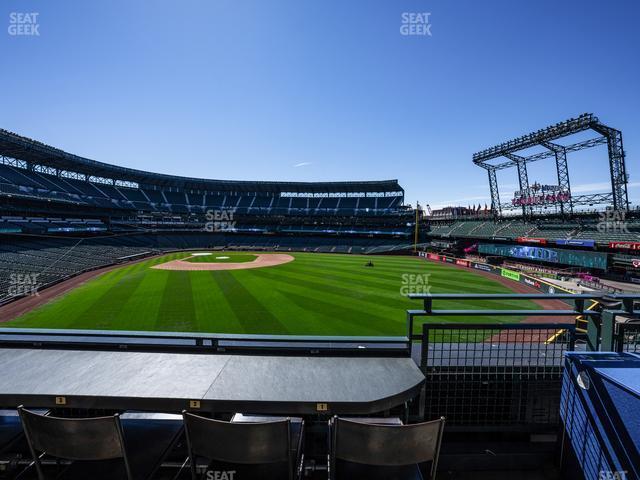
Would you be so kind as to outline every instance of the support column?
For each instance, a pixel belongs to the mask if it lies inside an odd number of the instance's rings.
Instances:
[[[501,215],[501,210],[499,192],[497,180],[496,172],[495,168],[489,167],[487,169],[489,179],[489,183],[491,199],[491,206],[494,218],[495,218]]]
[[[557,173],[558,184],[561,189],[569,193],[568,212],[570,215],[573,211],[573,205],[571,199],[571,195],[569,175],[566,152],[566,147],[548,142],[541,142],[541,145],[553,152],[555,156]],[[564,202],[560,203],[561,212],[564,216],[565,212]]]
[[[527,173],[526,158],[510,153],[506,153],[504,157],[508,158],[516,163],[518,174],[519,187],[521,192],[529,192],[528,171]],[[532,213],[533,208],[530,206],[522,205],[522,214],[525,219]]]
[[[626,174],[625,155],[623,147],[622,136],[621,131],[599,124],[592,127],[593,129],[607,138],[609,161],[612,189],[614,210],[628,211],[629,207],[627,184],[628,179]]]

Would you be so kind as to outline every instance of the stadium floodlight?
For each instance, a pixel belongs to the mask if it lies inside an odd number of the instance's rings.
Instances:
[[[628,180],[621,132],[600,122],[596,116],[590,113],[585,113],[576,118],[572,118],[565,121],[502,143],[473,154],[473,163],[488,171],[492,211],[495,217],[501,215],[502,210],[512,210],[522,208],[523,217],[544,206],[556,205],[563,214],[572,212],[574,206],[582,205],[605,204],[617,210],[627,211],[629,207],[627,187]],[[571,194],[570,180],[566,154],[606,144],[608,149],[611,191],[597,194],[575,196]],[[528,180],[527,165],[547,158],[555,158],[558,185],[548,188],[560,191],[561,195],[552,195],[531,191]],[[516,198],[510,203],[501,203],[496,171],[515,167],[518,171],[521,198]],[[588,130],[597,133],[599,137],[567,145],[558,144],[557,140]],[[542,146],[546,151],[530,155],[524,155],[517,153],[529,148]]]

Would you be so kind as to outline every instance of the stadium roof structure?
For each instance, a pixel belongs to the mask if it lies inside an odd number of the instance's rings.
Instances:
[[[62,150],[0,128],[0,155],[27,162],[60,170],[79,173],[84,175],[136,183],[142,186],[152,186],[164,188],[171,187],[187,190],[280,193],[284,192],[297,193],[337,193],[364,192],[391,193],[396,192],[404,194],[404,189],[399,185],[398,180],[322,182],[239,181],[206,179],[186,177],[150,172],[114,165],[71,154]]]

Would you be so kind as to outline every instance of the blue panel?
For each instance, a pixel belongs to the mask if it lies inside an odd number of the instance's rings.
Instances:
[[[567,353],[562,393],[561,415],[574,451],[587,480],[598,480],[616,472],[625,472],[626,478],[640,478],[640,385],[640,357],[626,354],[598,353]]]
[[[595,240],[587,239],[560,239],[556,241],[556,245],[574,246],[591,247],[595,247]]]

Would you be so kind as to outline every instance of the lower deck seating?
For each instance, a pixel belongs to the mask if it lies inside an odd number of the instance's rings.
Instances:
[[[23,239],[13,242],[4,240],[0,244],[0,303],[15,297],[35,294],[42,288],[75,275],[84,271],[115,263],[124,257],[139,254],[149,250],[143,247],[106,245],[88,240],[35,237],[27,240]]]

